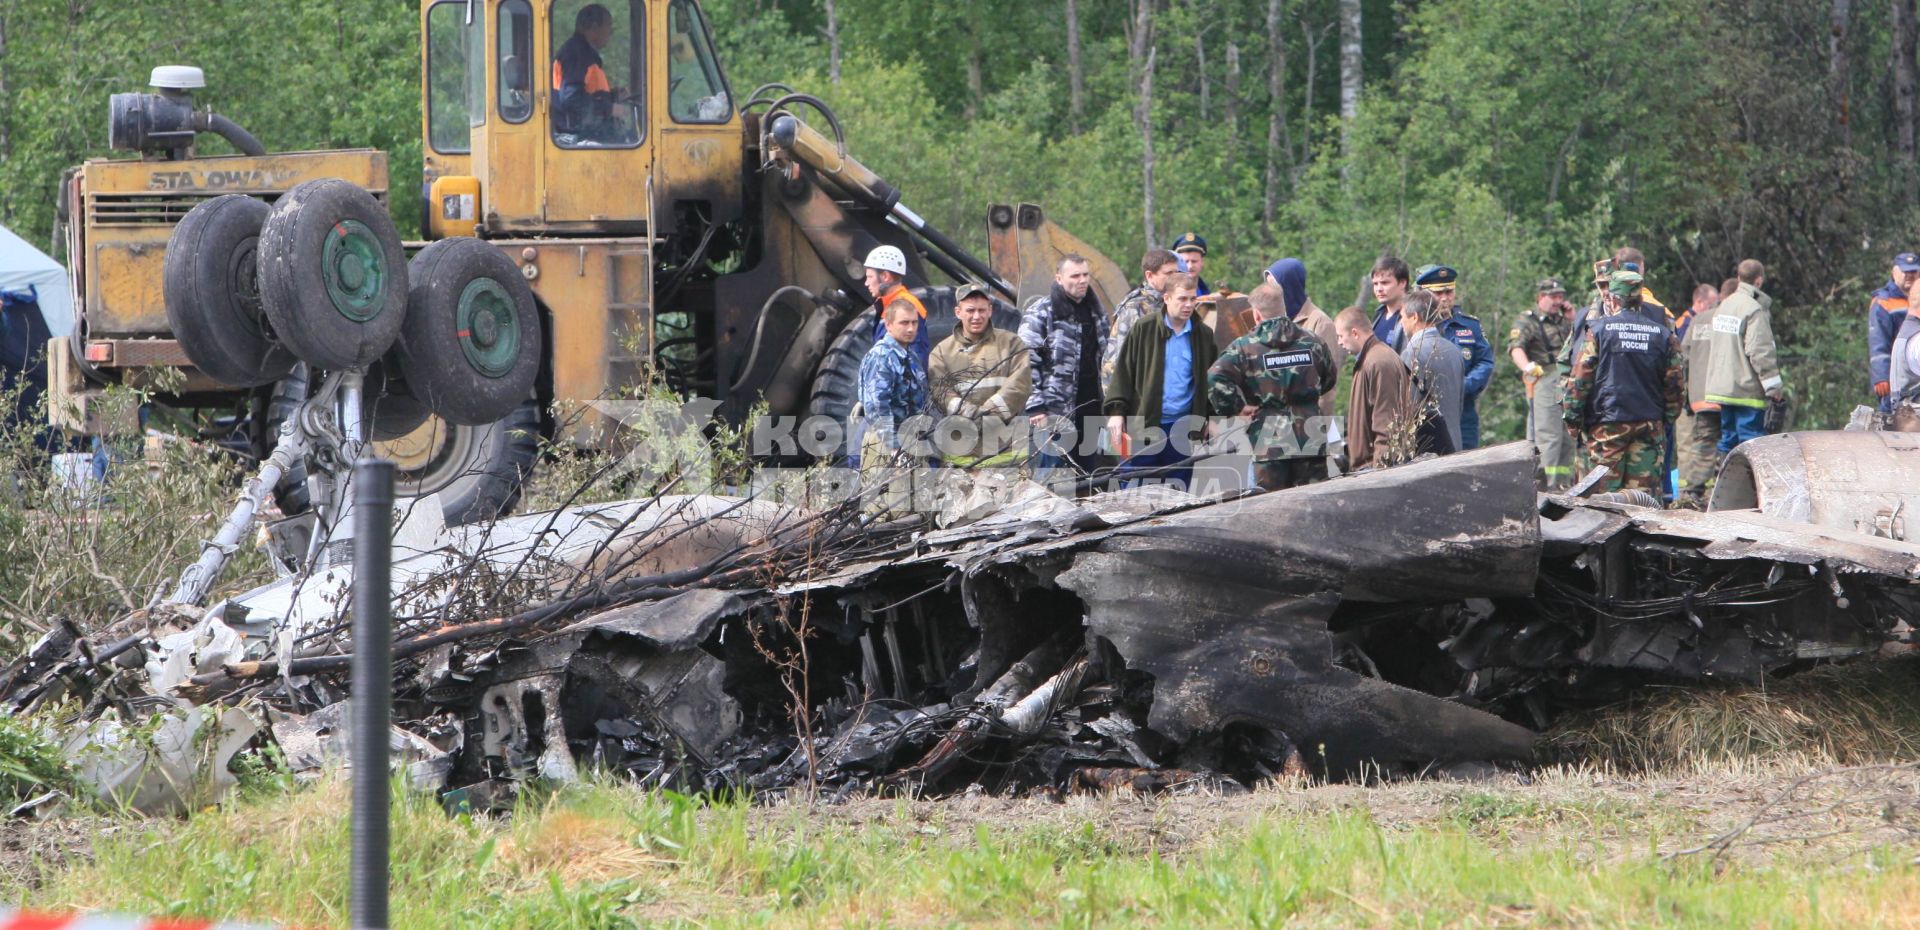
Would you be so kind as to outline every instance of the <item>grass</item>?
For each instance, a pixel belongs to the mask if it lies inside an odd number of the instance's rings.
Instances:
[[[1565,718],[1548,736],[1549,747],[1564,759],[1599,761],[1625,771],[1647,771],[1768,759],[1804,759],[1818,765],[1858,765],[1920,759],[1920,729],[1911,724],[1920,717],[1920,653],[1880,660],[1827,666],[1770,681],[1763,686],[1721,689],[1691,688],[1649,689],[1627,704]]]
[[[1199,927],[1300,926],[1910,926],[1920,912],[1920,876],[1889,851],[1871,859],[1872,869],[1820,867],[1782,851],[1759,865],[1689,858],[1663,862],[1655,851],[1691,839],[1686,818],[1640,816],[1649,806],[1622,800],[1548,800],[1489,789],[1413,788],[1438,797],[1438,816],[1377,815],[1340,804],[1316,810],[1289,804],[1301,791],[1268,791],[1243,800],[1184,799],[1183,806],[1097,798],[1060,806],[1031,801],[1021,817],[970,818],[962,807],[867,800],[854,810],[750,807],[592,784],[564,790],[499,821],[447,816],[430,797],[402,795],[395,817],[393,925],[410,929],[451,928],[1113,926]],[[183,822],[158,822],[97,841],[91,861],[12,892],[32,906],[279,921],[311,928],[346,925],[348,837],[345,787],[337,783],[286,794],[261,793]],[[1167,828],[1191,813],[1238,808],[1186,842],[1168,843]],[[1640,832],[1619,844],[1598,834],[1638,826]]]

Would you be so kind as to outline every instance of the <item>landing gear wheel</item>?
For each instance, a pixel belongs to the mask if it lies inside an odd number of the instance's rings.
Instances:
[[[493,520],[507,513],[517,502],[538,455],[539,413],[537,402],[529,400],[495,423],[477,426],[450,424],[436,416],[428,419],[419,429],[393,440],[372,443],[373,454],[396,462],[396,496],[412,498],[438,496],[447,526]]]
[[[393,361],[387,357],[368,369],[364,387],[363,420],[376,454],[385,454],[385,443],[403,440],[415,434],[430,421],[431,415],[420,401],[406,394],[402,385],[384,375]],[[255,437],[256,449],[262,459],[270,453],[280,426],[310,393],[309,368],[303,363],[297,363],[286,377],[277,384],[272,395],[256,401],[254,421],[260,425]],[[311,506],[305,461],[295,461],[272,491],[275,503],[284,515],[305,513]],[[403,473],[397,480],[403,485],[407,479]],[[537,408],[533,428],[538,429]]]
[[[859,398],[859,367],[866,353],[874,344],[874,312],[869,308],[857,315],[833,340],[816,371],[808,403],[808,415],[831,418],[845,426]],[[923,323],[927,330],[930,345],[937,346],[951,334],[955,325],[953,287],[913,289],[927,308],[927,316]],[[1021,319],[1020,313],[1009,304],[994,297],[992,328],[1017,332]],[[846,461],[852,437],[849,433],[829,458],[836,463]]]
[[[532,292],[514,264],[497,247],[474,238],[458,237],[435,241],[416,256],[408,273],[411,286],[408,308],[396,354],[411,391],[437,416],[458,425],[484,425],[504,418],[531,395],[542,355],[541,332]]]
[[[365,368],[383,355],[398,336],[405,316],[408,286],[406,262],[400,238],[384,206],[367,191],[340,179],[320,179],[299,184],[278,200],[261,229],[259,243],[259,282],[263,308],[275,334],[301,359],[324,369]]]
[[[236,387],[253,387],[278,381],[290,371],[298,359],[268,333],[257,278],[256,258],[262,226],[272,210],[263,201],[244,195],[228,194],[202,202],[190,210],[170,235],[163,264],[163,291],[168,322],[183,350],[197,368],[220,383]]]

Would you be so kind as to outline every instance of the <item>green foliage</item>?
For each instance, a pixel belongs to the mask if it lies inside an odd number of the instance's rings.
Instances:
[[[391,208],[405,235],[416,227],[420,209],[421,120],[418,6],[394,0],[237,3],[230,0],[182,0],[161,4],[102,3],[97,0],[6,0],[0,7],[5,29],[7,94],[0,111],[8,130],[6,149],[0,152],[0,220],[34,243],[49,243],[59,173],[89,157],[107,157],[107,101],[111,93],[144,90],[152,66],[193,63],[205,69],[208,85],[195,98],[250,130],[271,152],[370,146],[390,152]],[[204,155],[230,152],[218,138],[205,137],[196,145]]]
[[[72,782],[72,774],[60,749],[30,721],[10,716],[0,716],[0,804],[8,807],[46,791],[70,789]]]

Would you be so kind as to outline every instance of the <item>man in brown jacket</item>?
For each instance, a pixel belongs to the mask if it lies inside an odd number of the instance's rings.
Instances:
[[[1391,439],[1407,410],[1410,394],[1409,372],[1397,353],[1377,338],[1364,312],[1355,305],[1342,311],[1333,323],[1342,347],[1357,360],[1348,408],[1346,438],[1349,459],[1348,471],[1393,464],[1389,454]]]
[[[956,289],[955,315],[958,322],[951,335],[932,350],[927,371],[934,409],[943,417],[965,419],[969,424],[943,422],[936,434],[943,459],[959,465],[998,465],[1013,459],[1014,426],[1032,389],[1025,344],[1013,332],[992,328],[992,299],[984,286],[969,282]]]

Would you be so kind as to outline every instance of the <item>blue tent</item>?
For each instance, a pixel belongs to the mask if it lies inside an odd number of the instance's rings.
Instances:
[[[37,298],[40,312],[47,331],[56,336],[68,335],[73,327],[74,316],[71,291],[67,271],[57,262],[6,228],[0,226],[0,292],[32,292]]]

